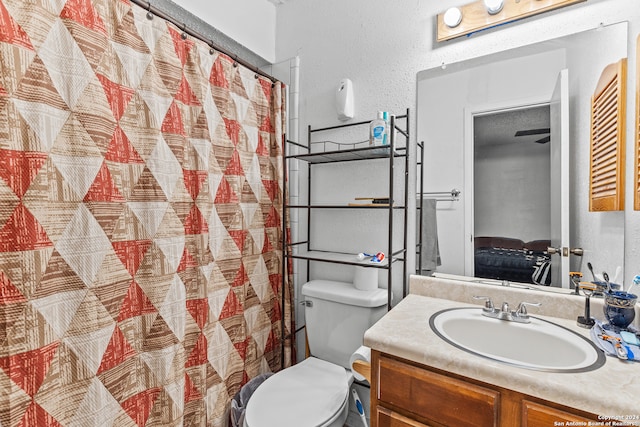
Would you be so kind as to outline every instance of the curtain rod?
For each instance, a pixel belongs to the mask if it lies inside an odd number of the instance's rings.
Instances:
[[[162,11],[151,5],[150,2],[143,0],[129,0],[133,3],[148,11],[148,18],[149,14],[154,15],[173,24],[185,33],[204,42],[213,49],[226,55],[233,59],[237,63],[274,82],[279,80],[261,70],[255,66],[241,59],[236,55],[217,45],[210,39],[208,39],[203,35],[187,27],[186,24],[179,22],[174,18]]]

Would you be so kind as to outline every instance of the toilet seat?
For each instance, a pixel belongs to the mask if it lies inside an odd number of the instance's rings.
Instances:
[[[259,427],[276,425],[280,427],[312,427],[329,425],[340,416],[348,405],[349,387],[353,380],[352,374],[343,367],[314,357],[310,357],[299,363],[283,370],[270,377],[262,384],[256,390],[249,400],[245,415],[244,427]]]

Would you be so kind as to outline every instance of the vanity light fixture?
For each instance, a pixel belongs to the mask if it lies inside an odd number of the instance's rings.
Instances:
[[[459,25],[462,19],[462,13],[460,9],[456,7],[451,7],[445,12],[443,17],[445,25],[450,28],[454,28]]]
[[[503,10],[504,4],[504,0],[484,0],[484,4],[487,10],[487,11],[490,15],[494,15],[498,13]]]
[[[454,8],[450,8],[437,15],[437,41],[440,42],[462,36],[471,34],[506,23],[515,22],[528,17],[586,1],[585,0],[472,0],[471,2]],[[461,20],[457,21],[458,12]]]

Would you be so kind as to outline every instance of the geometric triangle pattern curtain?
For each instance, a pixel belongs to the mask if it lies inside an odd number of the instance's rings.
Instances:
[[[0,0],[0,426],[226,426],[230,399],[249,379],[268,371],[277,371],[291,363],[291,347],[282,353],[283,338],[292,335],[290,274],[283,278],[283,244],[282,239],[284,86],[260,77],[199,41],[181,37],[181,30],[158,18],[147,20],[146,11],[124,0]]]

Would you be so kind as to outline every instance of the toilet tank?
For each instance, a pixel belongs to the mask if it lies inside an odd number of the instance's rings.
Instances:
[[[307,337],[311,355],[350,369],[349,358],[357,348],[363,344],[364,332],[387,312],[387,289],[377,289],[370,291],[357,290],[353,284],[324,280],[313,280],[303,285],[302,292],[307,302],[305,306],[305,317]]]

